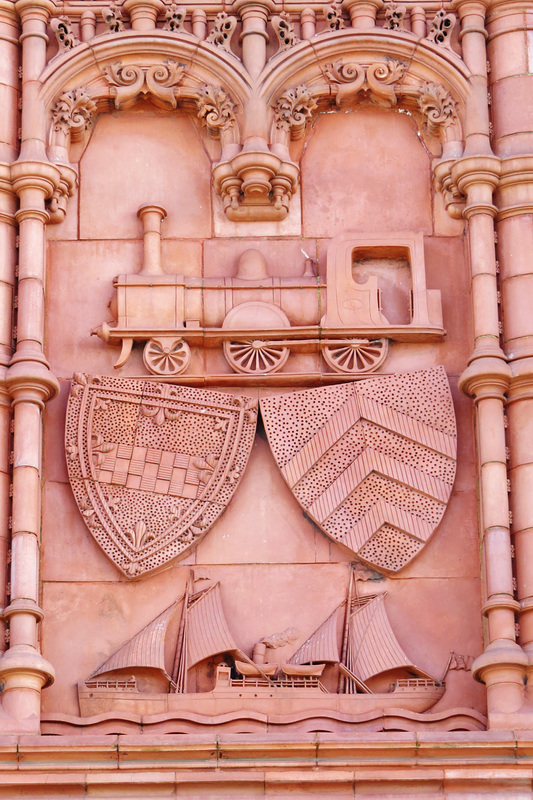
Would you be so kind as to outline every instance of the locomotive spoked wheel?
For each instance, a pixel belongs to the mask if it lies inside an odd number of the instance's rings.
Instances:
[[[266,374],[273,373],[281,369],[287,361],[289,354],[289,347],[277,345],[273,342],[255,339],[242,341],[225,341],[223,345],[224,354],[227,361],[235,371],[244,374]]]
[[[353,339],[348,344],[342,343],[322,346],[322,354],[327,364],[336,372],[355,375],[369,373],[377,370],[386,359],[388,350],[388,339],[377,339],[373,340],[363,339]]]
[[[168,376],[177,375],[185,371],[190,364],[191,356],[189,345],[181,338],[175,338],[161,337],[151,339],[146,343],[143,353],[143,360],[146,367],[152,374],[163,376]]]

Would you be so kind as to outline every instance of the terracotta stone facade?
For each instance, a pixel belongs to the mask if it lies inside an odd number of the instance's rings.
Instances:
[[[533,794],[533,707],[530,685],[533,648],[533,5],[515,0],[454,0],[450,3],[347,0],[330,4],[247,0],[179,5],[161,0],[130,0],[110,5],[93,0],[0,0],[0,798],[317,797],[531,798]]]

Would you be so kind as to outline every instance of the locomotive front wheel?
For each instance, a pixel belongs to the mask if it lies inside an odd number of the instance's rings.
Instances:
[[[283,367],[289,357],[289,347],[277,345],[273,342],[258,340],[247,340],[245,341],[225,341],[223,345],[224,354],[227,361],[234,370],[242,374],[266,374],[275,373]]]
[[[373,340],[363,339],[352,339],[349,344],[329,345],[323,345],[322,354],[327,364],[336,372],[355,375],[369,373],[377,370],[386,359],[388,350],[388,339],[377,339]]]
[[[176,338],[161,337],[150,339],[145,345],[143,353],[143,361],[148,371],[155,375],[166,376],[178,375],[186,370],[190,363],[191,357],[189,345],[182,338]]]

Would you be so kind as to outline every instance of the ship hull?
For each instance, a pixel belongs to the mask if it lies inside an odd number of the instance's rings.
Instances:
[[[92,716],[109,712],[147,715],[164,714],[176,715],[192,713],[208,718],[241,711],[264,713],[279,716],[296,713],[323,712],[361,715],[373,712],[401,709],[420,714],[430,709],[443,695],[445,690],[443,686],[398,689],[385,693],[363,694],[332,694],[316,689],[279,689],[245,688],[186,694],[151,694],[110,689],[89,689],[83,684],[78,687],[81,717]]]

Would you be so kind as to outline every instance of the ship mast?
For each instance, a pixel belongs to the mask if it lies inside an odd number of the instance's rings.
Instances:
[[[175,693],[182,693],[185,691],[186,671],[186,640],[185,636],[187,621],[187,615],[189,599],[193,592],[193,577],[190,571],[187,580],[183,603],[183,607],[178,634],[172,677],[173,681],[176,685]]]
[[[346,661],[348,642],[350,616],[352,609],[353,570],[351,563],[350,565],[348,591],[348,595],[346,603],[344,627],[340,663],[344,665]],[[338,693],[344,693],[346,686],[346,677],[340,670],[338,681]],[[353,693],[353,688],[351,682],[349,682],[347,688],[348,693]]]

